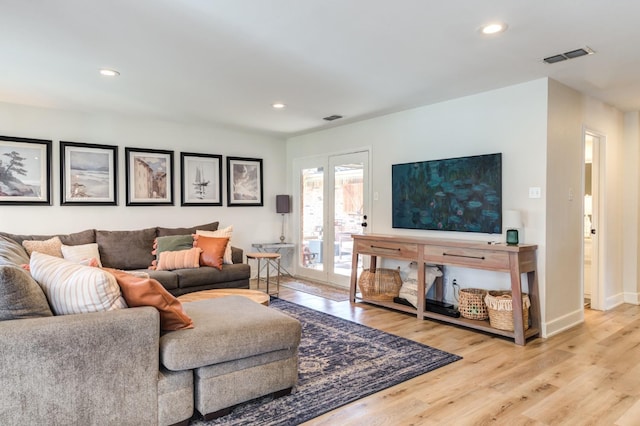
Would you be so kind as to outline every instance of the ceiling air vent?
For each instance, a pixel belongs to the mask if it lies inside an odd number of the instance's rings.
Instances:
[[[550,56],[543,59],[543,61],[549,64],[560,62],[566,60],[588,55],[595,53],[593,50],[588,47],[584,47],[563,53]]]
[[[332,121],[343,118],[343,116],[339,115],[333,115],[325,117],[324,116],[323,120],[330,121]]]

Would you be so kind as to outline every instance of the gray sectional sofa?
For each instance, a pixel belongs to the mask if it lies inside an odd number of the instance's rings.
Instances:
[[[153,278],[159,281],[167,290],[175,296],[202,290],[221,288],[249,288],[250,269],[249,265],[243,263],[243,249],[232,247],[233,259],[233,264],[224,264],[221,270],[208,266],[192,269],[179,269],[171,271],[156,271],[148,269],[155,257],[151,254],[154,238],[159,237],[176,235],[193,234],[197,230],[214,231],[218,229],[218,221],[206,224],[187,228],[177,228],[155,227],[136,230],[117,231],[90,229],[75,233],[63,235],[21,235],[0,232],[0,235],[13,240],[19,244],[26,240],[45,240],[58,236],[63,244],[73,246],[94,243],[98,244],[102,265],[106,267],[130,271],[143,271]]]
[[[56,316],[52,314],[43,291],[21,264],[28,263],[29,257],[18,241],[32,237],[2,234],[0,238],[0,384],[0,425],[44,424],[121,425],[162,425],[185,424],[198,413],[207,418],[225,413],[230,406],[271,393],[281,394],[290,391],[297,383],[298,348],[301,332],[299,322],[275,310],[238,296],[183,303],[183,309],[193,320],[194,328],[161,333],[158,309],[148,306],[93,313]],[[162,275],[164,285],[175,295],[198,289],[248,284],[248,273],[223,271],[235,265],[225,265],[221,274],[210,275],[208,280],[178,274],[169,281]],[[67,245],[112,241],[115,252],[99,250],[105,266],[124,266],[116,264],[118,253],[136,245],[132,234],[111,234],[106,231],[85,231],[60,238]],[[122,246],[115,242],[127,240],[130,245]]]

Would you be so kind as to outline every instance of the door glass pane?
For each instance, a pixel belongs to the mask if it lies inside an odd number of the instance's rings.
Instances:
[[[352,234],[363,234],[363,229],[362,225],[363,219],[364,198],[363,173],[364,168],[362,163],[348,163],[334,166],[334,274],[349,276],[351,272],[351,266],[353,243]]]
[[[302,207],[301,218],[302,222],[300,227],[302,234],[299,239],[302,243],[301,258],[301,266],[317,270],[323,270],[323,252],[322,248],[323,242],[324,202],[324,172],[322,167],[311,168],[303,169],[301,173],[301,195]]]

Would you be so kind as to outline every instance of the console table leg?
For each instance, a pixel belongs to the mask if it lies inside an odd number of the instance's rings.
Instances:
[[[521,345],[525,345],[524,325],[523,318],[523,305],[522,301],[521,278],[520,269],[517,256],[513,254],[510,254],[510,272],[512,296],[512,309],[514,332],[514,339],[516,344]]]

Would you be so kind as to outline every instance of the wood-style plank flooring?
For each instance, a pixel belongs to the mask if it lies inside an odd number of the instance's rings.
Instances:
[[[505,339],[428,320],[420,320],[409,315],[361,303],[337,302],[281,287],[281,298],[460,355],[464,359],[347,405],[310,421],[304,425],[489,425],[640,425],[640,306],[623,305],[608,312],[585,310],[586,323],[548,339],[534,339],[522,348]]]

